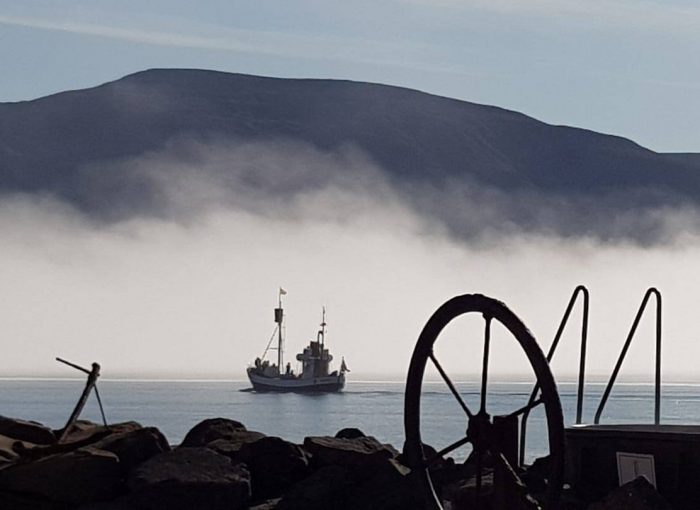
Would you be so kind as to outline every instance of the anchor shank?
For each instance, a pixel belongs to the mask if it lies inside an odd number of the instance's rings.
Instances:
[[[97,363],[92,363],[92,370],[88,372],[88,378],[84,389],[75,407],[62,431],[58,440],[59,444],[67,435],[73,427],[84,407],[91,391],[95,386],[100,373],[100,365]],[[86,371],[82,367],[60,360],[61,361],[82,371]]]

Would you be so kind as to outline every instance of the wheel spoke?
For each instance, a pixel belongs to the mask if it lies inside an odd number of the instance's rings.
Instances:
[[[511,465],[502,452],[495,450],[491,450],[491,454],[494,459],[501,467],[503,471],[506,475],[511,481],[522,485],[523,483],[515,470]]]
[[[529,402],[533,402],[538,395],[538,394],[541,395],[541,389],[538,381],[536,381],[531,393]]]
[[[467,450],[472,450],[462,469],[469,477],[464,496],[469,508],[483,510],[501,502],[516,507],[528,488],[523,485],[511,486],[510,480],[519,480],[522,476],[522,459],[526,442],[523,438],[529,413],[534,412],[546,428],[550,463],[547,470],[547,482],[542,504],[549,509],[558,508],[562,487],[565,456],[565,432],[560,400],[548,360],[543,354],[532,334],[518,317],[504,303],[479,294],[466,294],[450,299],[433,313],[418,337],[409,366],[404,402],[405,452],[407,461],[415,470],[418,486],[427,508],[438,509],[442,507],[433,476],[448,474],[436,469],[443,464],[440,458],[453,457]],[[497,330],[498,344],[502,335],[511,334],[536,377],[537,384],[526,389],[522,400],[497,418],[488,413],[496,411],[493,396],[488,397],[490,363],[496,363],[494,369],[498,368],[498,361],[490,359],[492,329]],[[421,406],[421,398],[425,385],[427,357],[434,366],[465,414],[460,415],[456,405],[448,404],[466,426],[467,431],[458,431],[453,437],[455,442],[436,452],[421,443],[421,411],[426,412],[425,405]],[[479,330],[479,316],[485,321],[482,338],[474,329],[476,345],[472,342],[463,355],[478,364],[479,339],[482,343],[482,372],[468,389],[451,380],[453,373],[448,376],[436,357],[439,349],[434,347],[448,325],[463,315],[477,321],[470,324]],[[496,492],[502,486],[508,491]]]
[[[488,371],[490,347],[490,331],[491,317],[484,315],[485,322],[484,345],[483,355],[482,372],[481,397],[480,413],[484,413],[486,406],[486,397],[488,378]]]
[[[470,442],[470,440],[468,437],[464,437],[439,451],[426,460],[426,468],[432,464],[449,453]]]
[[[520,408],[506,416],[506,419],[515,417],[525,413],[529,413],[533,409],[538,406],[544,403],[542,397],[537,399]]]
[[[432,352],[428,355],[452,393],[459,403],[469,418],[471,418],[474,416],[462,398],[454,385],[441,366]]]

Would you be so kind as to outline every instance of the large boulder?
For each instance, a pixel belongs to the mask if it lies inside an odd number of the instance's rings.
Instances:
[[[143,462],[160,453],[169,451],[170,447],[166,438],[158,429],[153,427],[129,429],[125,427],[120,432],[119,429],[113,433],[96,442],[92,446],[99,449],[113,453],[118,457],[124,475]]]
[[[354,439],[361,438],[367,436],[359,429],[350,427],[348,428],[344,428],[340,430],[336,433],[335,438],[348,439]]]
[[[225,418],[215,418],[202,421],[190,430],[186,435],[180,446],[183,447],[199,447],[204,446],[218,439],[229,439],[234,438],[242,431],[246,431],[246,427],[241,423],[237,421]]]
[[[200,508],[210,510],[233,510],[245,508],[250,500],[251,492],[250,474],[244,465],[233,465],[230,459],[209,449],[192,447],[178,449],[156,455],[142,464],[131,472],[128,478],[127,485],[132,492],[131,501],[138,508],[148,510],[188,510]]]
[[[273,498],[259,503],[253,504],[255,505],[249,507],[249,510],[277,510],[279,502],[280,502],[281,498]]]
[[[57,502],[50,501],[46,499],[24,494],[17,494],[9,492],[0,491],[0,509],[15,510],[68,510],[75,507],[67,503]]]
[[[243,445],[255,442],[265,437],[265,434],[256,431],[240,430],[233,431],[225,438],[220,438],[206,444],[207,447],[217,452],[230,458],[235,461],[239,458],[239,453]]]
[[[424,457],[427,459],[433,459],[431,462],[431,473],[446,466],[451,466],[455,465],[454,459],[450,457],[437,457],[438,451],[431,445],[424,443],[422,444]],[[406,453],[406,443],[404,443],[402,452],[397,455],[397,460],[403,464],[409,466],[410,464],[408,455]],[[386,447],[393,448],[390,444]]]
[[[36,422],[17,419],[0,416],[0,435],[34,444],[43,445],[48,445],[54,443],[57,439],[52,430]]]
[[[326,471],[326,477],[342,472],[343,484],[324,489],[334,498],[339,500],[333,507],[351,510],[372,510],[376,509],[403,510],[410,510],[421,507],[415,498],[411,483],[408,479],[410,470],[399,462],[396,457],[398,453],[394,448],[381,443],[371,436],[350,438],[307,437],[304,442],[305,449],[311,453],[315,466],[322,466],[317,473],[333,467],[333,471]],[[316,507],[323,508],[322,500]],[[286,495],[281,502],[288,500]],[[302,500],[297,497],[294,501]],[[315,500],[311,502],[316,505]]]
[[[440,496],[443,501],[448,501],[453,508],[492,508],[491,504],[494,492],[494,482],[493,473],[489,472],[484,474],[481,479],[481,486],[477,488],[476,476],[472,476],[466,479],[443,485]]]
[[[238,455],[238,460],[245,463],[250,470],[252,481],[252,489],[254,500],[265,499],[278,496],[285,492],[290,486],[308,476],[310,472],[308,456],[301,447],[277,437],[264,437],[254,442],[243,444]]]
[[[313,457],[314,464],[318,466],[331,465],[336,465],[352,469],[366,469],[386,465],[386,460],[396,457],[396,451],[382,444],[373,437],[369,436],[350,439],[323,436],[321,437],[307,437],[304,441],[304,447]]]
[[[77,420],[66,435],[61,439],[61,444],[68,445],[78,445],[82,446],[96,442],[109,435],[120,434],[140,429],[142,427],[139,423],[132,421],[113,424],[106,426],[85,420]],[[61,435],[63,431],[60,429],[55,432],[57,436]]]
[[[122,473],[118,458],[115,454],[90,447],[85,447],[68,453],[50,455],[31,462],[20,463],[0,471],[0,489],[43,497],[52,501],[80,504],[114,497],[122,488]]]
[[[107,501],[94,502],[79,506],[76,510],[138,510],[138,508],[134,506],[130,499],[128,493],[127,495],[121,496],[115,499]]]
[[[534,462],[525,470],[525,472],[520,474],[520,477],[532,494],[544,494],[547,489],[547,481],[550,475],[550,466],[551,462],[549,454],[548,456],[536,458]]]
[[[504,508],[522,510],[537,510],[541,508],[538,502],[528,494],[526,486],[515,477],[505,473],[501,482],[496,482],[497,474],[489,468],[485,468],[481,478],[481,485],[478,486],[475,473],[470,474],[467,478],[455,482],[444,484],[438,492],[441,500],[448,502],[452,508]],[[496,486],[507,487],[503,490],[496,490]],[[501,484],[509,484],[506,486],[501,486]]]
[[[418,494],[414,491],[415,485],[409,476],[411,471],[394,459],[386,459],[383,464],[373,469],[373,476],[366,478],[352,488],[347,497],[353,510],[422,510],[424,506]]]
[[[0,467],[5,464],[10,463],[14,461],[18,458],[18,454],[14,445],[19,442],[18,440],[4,436],[0,435]]]
[[[671,510],[671,506],[666,501],[655,489],[653,485],[645,478],[641,476],[623,485],[614,490],[606,496],[600,501],[589,506],[589,510]]]
[[[343,510],[349,507],[348,493],[355,484],[354,476],[348,469],[335,465],[328,465],[319,469],[305,479],[294,485],[290,490],[285,493],[275,507],[275,510],[326,510],[330,508],[337,510]]]

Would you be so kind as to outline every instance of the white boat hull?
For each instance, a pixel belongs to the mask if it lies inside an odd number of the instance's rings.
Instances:
[[[307,393],[330,392],[337,392],[343,389],[345,382],[345,373],[333,375],[323,376],[313,378],[281,377],[270,377],[258,374],[249,369],[248,376],[255,391],[264,392],[290,392]]]

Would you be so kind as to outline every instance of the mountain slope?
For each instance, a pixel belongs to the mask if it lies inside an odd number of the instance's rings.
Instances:
[[[349,81],[276,79],[208,71],[159,69],[137,73],[95,88],[66,92],[27,102],[0,104],[0,190],[7,192],[51,192],[90,212],[148,203],[150,194],[127,176],[108,175],[116,167],[104,164],[161,149],[168,141],[180,137],[232,139],[239,141],[286,139],[298,140],[326,151],[352,144],[362,149],[386,171],[391,181],[400,185],[426,183],[439,186],[456,179],[474,182],[504,191],[527,190],[551,196],[595,196],[602,193],[650,190],[652,199],[671,203],[700,201],[700,158],[694,154],[659,155],[626,139],[574,128],[549,125],[512,111],[445,98],[403,88]],[[107,185],[95,185],[104,179]]]

